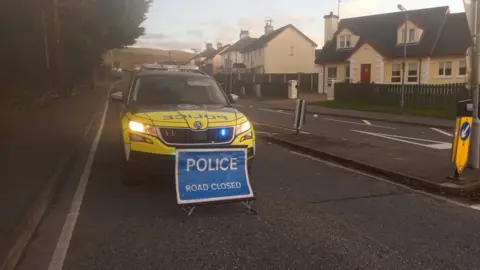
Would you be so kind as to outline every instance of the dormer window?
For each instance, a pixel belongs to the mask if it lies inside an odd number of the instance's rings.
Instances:
[[[409,29],[408,30],[408,42],[415,42],[415,29],[413,28]]]
[[[340,48],[350,48],[351,46],[351,35],[344,35],[340,36]]]
[[[399,39],[398,44],[406,42],[405,41],[406,39],[407,43],[413,43],[418,42],[418,40],[417,36],[421,35],[423,30],[412,27],[407,28],[407,32],[405,33],[405,28],[403,27],[398,30],[400,35],[398,37]],[[420,31],[418,34],[417,31]],[[407,37],[404,35],[407,34]]]

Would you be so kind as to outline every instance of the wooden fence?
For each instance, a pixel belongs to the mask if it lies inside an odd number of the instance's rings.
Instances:
[[[304,92],[316,93],[318,86],[318,73],[314,73],[308,74],[304,73],[284,74],[257,74],[242,73],[238,74],[218,74],[214,75],[215,79],[222,84],[225,90],[230,93],[239,93],[239,87],[245,87],[248,97],[253,91],[253,86],[257,84],[261,84],[262,96],[267,97],[287,97],[287,85],[289,80],[297,80],[298,89],[299,93]]]
[[[465,84],[422,85],[414,84],[405,84],[404,99],[406,107],[454,110],[457,101],[471,98],[470,91],[466,89]],[[402,91],[402,86],[398,84],[363,84],[341,83],[334,84],[334,97],[336,101],[351,102],[358,102],[379,105],[399,105]]]

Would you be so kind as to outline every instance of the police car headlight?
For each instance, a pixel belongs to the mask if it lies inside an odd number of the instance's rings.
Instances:
[[[144,124],[134,121],[130,121],[129,124],[129,128],[131,131],[148,134],[148,135],[157,136],[157,133],[155,127],[151,125]]]
[[[247,121],[237,125],[236,128],[236,135],[238,135],[247,131],[251,129],[251,125],[249,121]]]

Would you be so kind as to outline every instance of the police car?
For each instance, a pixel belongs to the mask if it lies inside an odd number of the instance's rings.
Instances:
[[[248,168],[250,172],[255,154],[255,133],[251,124],[245,115],[233,108],[232,104],[238,97],[234,95],[227,95],[212,77],[200,71],[198,67],[153,65],[144,65],[135,73],[126,93],[114,90],[110,98],[121,105],[120,116],[123,150],[123,184],[128,185],[133,185],[141,183],[141,173],[146,172],[158,173],[168,176],[175,172],[175,161],[176,149],[185,148],[191,149],[218,148],[247,148]]]

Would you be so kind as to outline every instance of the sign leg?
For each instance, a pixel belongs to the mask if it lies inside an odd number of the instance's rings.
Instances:
[[[185,207],[181,207],[183,211],[185,211],[189,217],[192,214],[196,207],[194,206],[187,206]]]
[[[252,200],[245,200],[247,201],[242,201],[242,204],[247,208],[249,212],[254,213],[256,215],[258,215],[258,213],[254,208],[253,210],[252,205],[254,201]]]
[[[461,177],[460,176],[460,175],[457,169],[455,169],[454,174],[453,176],[449,176],[448,179],[455,181],[463,181],[466,179]]]

